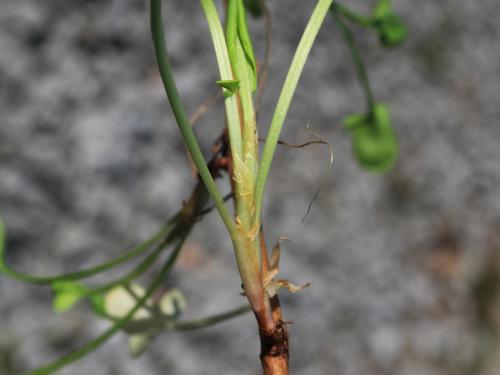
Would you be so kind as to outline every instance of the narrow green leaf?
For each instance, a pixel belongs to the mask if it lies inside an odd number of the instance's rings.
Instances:
[[[256,209],[255,214],[256,220],[260,220],[260,216],[262,210],[265,187],[270,168],[281,130],[285,120],[294,93],[315,39],[331,5],[334,0],[319,0],[311,16],[305,29],[296,51],[280,94],[271,122],[262,154],[261,163],[256,182],[255,189],[256,201],[255,205]]]
[[[226,40],[229,58],[233,73],[236,74],[237,78],[241,79],[241,70],[237,56],[237,51],[238,43],[241,43],[245,55],[245,59],[252,72],[251,83],[252,92],[256,90],[257,84],[257,73],[256,62],[250,35],[249,33],[245,9],[243,0],[229,0],[228,3],[226,21]]]
[[[238,36],[244,51],[247,62],[253,72],[252,79],[252,92],[256,91],[257,85],[257,73],[256,60],[254,54],[253,47],[250,35],[248,28],[247,19],[244,5],[242,0],[230,0],[233,1],[239,1],[238,12]]]
[[[226,16],[226,29],[225,33],[226,37],[226,42],[228,55],[233,72],[234,74],[234,68],[236,65],[237,60],[236,55],[236,46],[238,35],[238,0],[230,0],[228,2]]]

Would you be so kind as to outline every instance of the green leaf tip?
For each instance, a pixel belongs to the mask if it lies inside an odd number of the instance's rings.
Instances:
[[[229,97],[235,94],[239,88],[240,80],[218,80],[220,81],[216,81],[216,84],[224,89],[224,97]]]
[[[406,25],[399,16],[394,13],[392,6],[391,0],[379,0],[375,6],[372,14],[373,24],[377,30],[379,35],[379,40],[384,47],[393,47],[399,45],[407,38],[408,32]]]
[[[370,114],[356,114],[348,116],[344,119],[344,125],[351,132],[353,152],[360,166],[366,170],[375,173],[383,173],[388,171],[392,168],[396,161],[399,153],[399,149],[396,136],[391,122],[389,109],[384,103],[376,103]]]

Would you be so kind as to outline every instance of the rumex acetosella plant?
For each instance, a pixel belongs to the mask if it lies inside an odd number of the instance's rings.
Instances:
[[[40,375],[51,374],[96,350],[116,333],[122,331],[127,334],[131,354],[137,356],[148,348],[155,336],[163,332],[203,328],[252,311],[256,319],[261,342],[260,357],[264,374],[287,374],[289,354],[287,327],[282,314],[278,292],[282,287],[296,293],[305,286],[296,286],[278,276],[280,255],[279,241],[268,253],[261,219],[266,183],[272,160],[289,107],[307,58],[325,18],[331,14],[350,50],[360,83],[366,95],[366,108],[360,113],[347,116],[343,122],[352,140],[353,153],[362,169],[379,173],[389,170],[398,157],[398,146],[387,105],[376,101],[369,83],[367,72],[349,26],[355,24],[376,31],[382,45],[386,47],[397,45],[405,39],[407,31],[400,18],[394,13],[390,0],[377,0],[370,16],[363,16],[332,0],[318,0],[306,26],[289,69],[261,150],[260,151],[256,111],[268,63],[258,63],[252,45],[252,40],[247,23],[247,14],[257,17],[264,16],[269,28],[271,16],[264,0],[228,0],[223,2],[223,20],[213,0],[199,0],[208,24],[221,78],[216,83],[220,88],[224,103],[226,126],[216,138],[216,149],[208,163],[201,151],[177,89],[165,42],[162,15],[162,0],[150,0],[151,31],[159,70],[170,106],[199,177],[191,195],[177,214],[173,215],[150,239],[110,261],[91,268],[56,276],[35,276],[17,271],[6,264],[4,258],[6,235],[5,226],[0,222],[0,270],[3,274],[28,283],[51,286],[54,295],[53,310],[64,313],[80,300],[87,300],[97,316],[110,321],[111,327],[93,340],[49,364],[23,374]],[[216,208],[232,241],[244,295],[249,303],[232,310],[193,321],[181,320],[185,301],[181,292],[174,289],[159,294],[159,286],[164,284],[192,228],[212,208]],[[136,267],[120,278],[99,286],[87,286],[82,280],[132,261],[137,261]],[[232,190],[231,197],[223,197],[214,179],[222,176],[223,171],[230,178]],[[159,261],[163,265],[148,285],[143,287],[135,281]],[[234,210],[229,209],[228,198],[233,198]]]

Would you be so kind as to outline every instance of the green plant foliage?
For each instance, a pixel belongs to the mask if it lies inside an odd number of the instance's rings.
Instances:
[[[379,0],[374,9],[372,16],[374,26],[378,32],[381,44],[385,47],[392,47],[401,44],[407,38],[408,32],[407,28],[402,19],[393,12],[392,5],[390,0]]]
[[[0,217],[0,273],[28,283],[51,285],[54,294],[53,310],[60,313],[67,311],[82,299],[88,299],[95,314],[113,323],[111,327],[93,340],[50,363],[23,375],[48,375],[82,358],[97,349],[119,331],[127,333],[130,354],[135,357],[147,350],[156,336],[162,332],[203,328],[236,317],[253,309],[259,321],[276,320],[274,316],[257,315],[265,309],[271,315],[267,302],[276,295],[279,288],[284,287],[293,293],[307,286],[298,287],[283,279],[277,279],[280,253],[279,244],[273,250],[266,272],[260,272],[264,269],[258,235],[261,228],[260,218],[269,170],[284,122],[303,69],[316,37],[329,10],[334,15],[352,55],[357,74],[366,96],[366,112],[345,117],[344,123],[352,138],[353,153],[362,168],[375,173],[387,172],[398,158],[398,145],[387,105],[375,102],[364,63],[353,34],[342,18],[378,32],[381,43],[386,47],[401,43],[407,36],[406,26],[393,11],[391,0],[379,0],[370,16],[362,16],[331,0],[318,0],[299,43],[278,99],[259,163],[258,143],[253,95],[257,87],[257,66],[247,22],[247,11],[257,17],[265,12],[265,0],[227,0],[225,35],[214,0],[200,0],[206,16],[222,78],[215,83],[224,91],[229,148],[232,159],[233,195],[236,207],[234,217],[229,211],[214,179],[217,171],[209,168],[195,136],[176,86],[165,43],[161,7],[162,0],[151,0],[151,29],[158,66],[168,99],[185,143],[198,170],[200,180],[190,200],[184,203],[182,210],[151,238],[111,261],[83,270],[56,276],[40,277],[15,271],[6,264],[4,258],[6,231]],[[178,320],[186,306],[186,299],[178,289],[171,289],[162,294],[160,290],[176,261],[185,240],[199,218],[210,195],[232,239],[243,287],[250,304],[219,314],[191,321]],[[130,261],[149,251],[149,255],[127,274],[106,284],[90,288],[77,281]],[[132,282],[150,270],[167,246],[174,243],[175,247],[147,289]]]
[[[385,17],[393,13],[392,8],[392,1],[390,0],[378,0],[375,6],[372,14],[373,18],[377,19]]]
[[[103,295],[100,293],[92,293],[92,290],[88,288],[81,283],[69,280],[59,280],[52,283],[52,290],[54,294],[52,306],[55,313],[62,313],[68,311],[78,302],[83,299],[88,298],[94,312],[98,315],[104,315],[103,302]]]
[[[226,98],[231,96],[235,94],[239,88],[240,80],[218,80],[220,81],[216,81],[216,84],[221,87],[225,89],[224,92],[224,97]]]
[[[380,19],[375,21],[375,26],[378,31],[381,44],[385,47],[391,47],[396,46],[402,43],[407,38],[408,32],[406,27],[404,23],[399,16],[392,14]]]
[[[70,281],[57,281],[52,284],[52,288],[54,295],[53,304],[52,304],[54,312],[61,313],[65,312],[72,308],[77,302],[86,296],[87,292],[87,288],[81,284],[76,282]]]
[[[237,49],[237,45],[240,44],[244,52],[246,61],[252,73],[251,82],[252,80],[252,91],[255,91],[257,86],[257,72],[256,61],[253,50],[251,39],[248,28],[246,13],[243,0],[231,0],[228,5],[226,29],[226,40],[229,57],[234,72],[238,71]]]
[[[344,119],[344,125],[350,132],[352,139],[353,152],[360,166],[366,170],[376,173],[382,173],[388,171],[394,164],[398,157],[399,149],[395,133],[392,126],[388,107],[382,103],[376,103],[370,114],[356,114],[348,116]]]

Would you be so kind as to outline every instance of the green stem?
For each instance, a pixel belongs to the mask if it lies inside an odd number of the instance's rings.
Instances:
[[[221,78],[221,80],[232,80],[236,78],[233,75],[224,33],[215,5],[212,0],[200,0],[202,6],[205,13],[215,51]],[[233,156],[242,156],[242,138],[238,108],[237,95],[230,95],[225,98],[225,107],[227,119],[230,145]]]
[[[136,334],[148,331],[156,332],[160,330],[168,332],[175,331],[185,331],[205,328],[239,316],[251,311],[251,307],[247,304],[226,312],[199,319],[187,321],[179,321],[173,320],[169,317],[158,317],[133,321],[132,321],[123,329],[129,334]]]
[[[163,241],[158,244],[155,250],[131,271],[126,275],[114,281],[88,290],[87,295],[91,295],[104,292],[119,285],[127,284],[144,274],[155,262],[161,254],[165,247],[172,243],[176,240],[185,236],[191,231],[198,217],[199,213],[206,203],[207,199],[207,192],[203,184],[199,181],[192,194],[190,200],[186,203],[184,209],[173,219],[174,226],[170,232]]]
[[[252,225],[252,214],[254,210],[254,196],[255,176],[257,172],[257,143],[255,117],[251,95],[252,91],[246,57],[241,43],[239,25],[244,19],[235,19],[245,14],[239,14],[237,0],[233,0],[228,5],[228,11],[233,13],[227,19],[233,24],[228,24],[228,37],[225,36],[213,0],[201,0],[201,4],[205,12],[215,49],[222,77],[230,73],[235,75],[240,82],[239,91],[225,100],[234,99],[239,117],[231,118],[231,113],[227,111],[228,127],[238,127],[240,131],[239,138],[240,153],[232,153],[233,167],[233,174],[236,208],[236,221],[235,230],[232,240],[238,268],[247,297],[255,311],[261,311],[264,293],[260,276],[260,253],[257,242],[252,236],[257,240],[258,225]],[[243,118],[240,118],[237,97],[240,100]],[[241,145],[241,127],[243,127],[243,145]],[[230,138],[230,143],[234,142]]]
[[[361,84],[365,94],[367,102],[367,113],[371,113],[373,107],[375,103],[373,93],[369,81],[367,70],[358,48],[357,48],[353,34],[344,22],[340,16],[339,11],[338,5],[335,3],[331,8],[331,12],[340,27],[343,38],[347,45],[350,51],[354,61],[358,78]]]
[[[302,36],[293,59],[286,78],[273,116],[264,147],[260,166],[256,184],[256,220],[260,219],[262,209],[264,192],[270,167],[277,144],[279,136],[291,102],[294,93],[306,61],[319,30],[333,1],[334,0],[319,0]]]
[[[184,321],[174,322],[172,326],[167,328],[170,330],[180,330],[184,331],[204,328],[220,323],[227,320],[232,319],[251,311],[250,305],[244,305],[233,310],[201,319],[197,320],[189,321]]]
[[[151,247],[157,243],[169,233],[174,227],[177,216],[175,216],[154,235],[146,241],[113,260],[91,268],[70,273],[54,276],[36,276],[20,272],[13,269],[6,264],[5,257],[5,240],[6,236],[4,224],[0,221],[0,272],[8,276],[21,281],[34,284],[50,284],[59,281],[76,280],[90,277],[136,258],[152,248]],[[3,237],[4,241],[1,240]]]
[[[20,375],[48,375],[63,368],[84,357],[97,349],[112,337],[126,325],[153,294],[169,274],[183,246],[187,233],[179,242],[174,251],[167,260],[148,288],[144,296],[141,297],[134,307],[128,313],[124,318],[118,321],[102,334],[89,342],[78,349],[67,354],[47,365]]]
[[[219,213],[231,236],[234,236],[234,222],[226,206],[214,180],[206,164],[206,162],[193,132],[185,110],[180,98],[173,75],[164,38],[161,8],[161,0],[151,0],[151,28],[158,66],[167,96],[185,143],[196,166],[200,176],[214,202]]]
[[[107,291],[119,285],[126,284],[131,282],[139,277],[147,271],[155,262],[161,254],[164,249],[169,243],[168,241],[164,241],[158,245],[154,252],[153,252],[130,272],[124,276],[119,278],[118,279],[100,286],[92,288],[87,291],[86,295],[92,295],[102,293]]]
[[[231,79],[235,78],[240,80],[238,94],[234,94],[226,97],[225,101],[226,107],[226,115],[228,126],[229,138],[233,162],[233,171],[235,192],[236,214],[240,219],[245,216],[244,202],[242,201],[241,197],[247,194],[244,190],[244,183],[247,179],[248,172],[244,159],[244,145],[242,145],[243,136],[241,130],[241,124],[245,122],[240,117],[238,105],[238,98],[239,94],[244,88],[244,83],[242,78],[238,73],[238,66],[232,63],[230,52],[234,55],[234,51],[229,50],[231,43],[227,44],[221,23],[215,6],[213,0],[200,0],[202,6],[205,13],[215,50],[221,76],[223,80]],[[228,12],[231,11],[231,7],[237,7],[237,3],[232,1],[228,6]],[[236,33],[233,37],[237,38]]]
[[[358,14],[341,4],[336,1],[335,0],[331,8],[334,8],[347,19],[364,27],[370,28],[374,28],[374,23],[370,17],[363,16]]]

